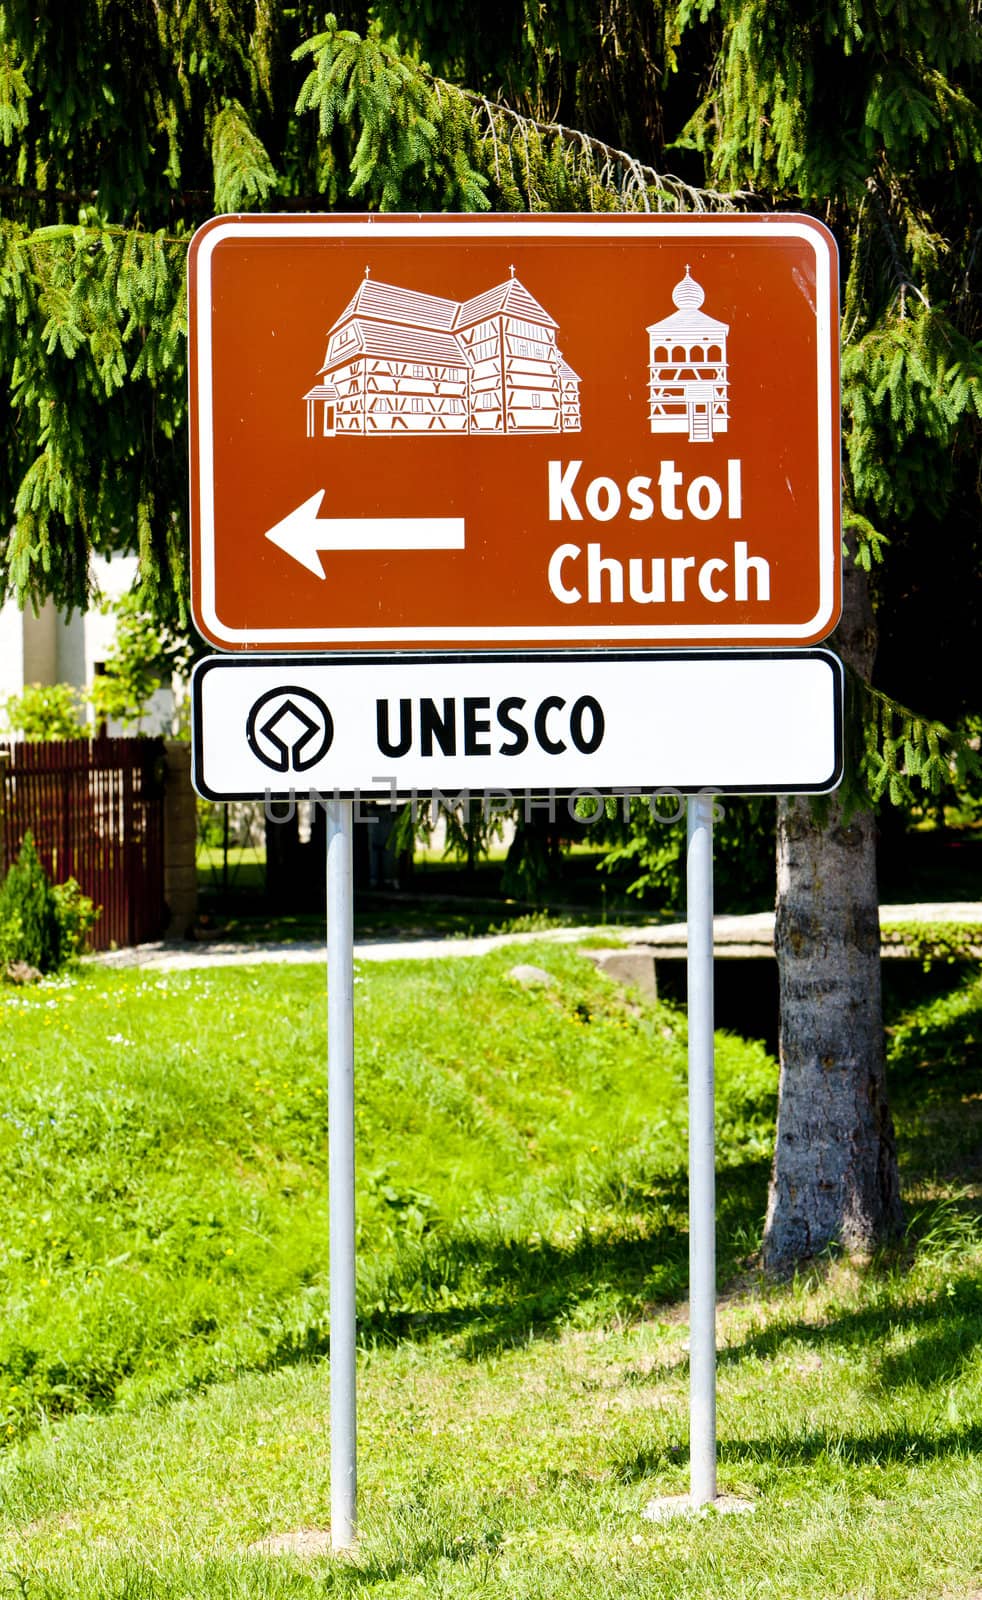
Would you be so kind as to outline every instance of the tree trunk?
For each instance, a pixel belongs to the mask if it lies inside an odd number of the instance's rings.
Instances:
[[[836,1242],[851,1252],[866,1253],[895,1234],[903,1223],[893,1125],[886,1100],[874,814],[863,809],[846,816],[842,801],[834,795],[821,822],[808,798],[784,798],[778,804],[776,951],[780,986],[780,1079],[777,1136],[763,1248],[764,1268],[778,1274]],[[832,642],[848,665],[869,681],[876,640],[865,575],[847,558],[842,622]]]

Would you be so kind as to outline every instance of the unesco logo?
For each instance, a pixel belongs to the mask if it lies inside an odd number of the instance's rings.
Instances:
[[[246,735],[250,750],[265,766],[278,773],[309,771],[330,749],[334,735],[334,723],[328,706],[309,690],[293,686],[285,686],[265,692],[252,706],[247,720]]]

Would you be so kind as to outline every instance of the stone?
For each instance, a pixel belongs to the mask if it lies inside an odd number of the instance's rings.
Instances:
[[[509,970],[508,977],[519,984],[524,988],[549,987],[555,986],[556,979],[543,969],[529,964],[518,964]]]
[[[583,954],[603,972],[620,984],[637,990],[645,1000],[652,1001],[657,999],[656,965],[653,953],[645,948],[631,947],[624,949],[583,950]]]
[[[7,966],[4,976],[8,982],[18,985],[35,983],[41,981],[43,973],[25,961],[19,960],[11,963]]]

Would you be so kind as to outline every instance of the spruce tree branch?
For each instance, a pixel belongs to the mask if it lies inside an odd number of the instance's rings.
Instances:
[[[0,200],[46,202],[52,205],[97,204],[100,196],[98,188],[73,190],[61,189],[43,189],[26,185],[0,185]],[[167,198],[167,209],[179,209],[199,212],[203,220],[214,212],[212,190],[201,189],[176,192]],[[286,212],[327,209],[326,195],[320,194],[277,195],[276,201],[277,208]],[[151,226],[143,231],[155,231]]]
[[[526,148],[530,130],[540,137],[554,137],[590,156],[602,158],[600,181],[616,188],[615,173],[619,170],[624,172],[641,198],[645,210],[651,210],[647,190],[654,188],[673,195],[681,206],[695,212],[718,211],[735,211],[750,205],[760,205],[759,198],[750,191],[723,192],[691,186],[673,174],[661,174],[632,155],[586,133],[557,122],[544,121],[525,116],[499,101],[490,102],[486,96],[426,74],[437,93],[441,86],[457,94],[484,113],[497,158],[497,130],[494,119],[501,118],[511,124],[521,136]]]
[[[913,804],[919,795],[938,793],[946,783],[955,786],[982,774],[982,759],[971,734],[920,714],[874,686],[846,662],[846,673],[858,705],[863,706],[864,747],[860,754],[860,777],[869,799],[875,804],[888,793],[892,804]]]
[[[157,240],[169,247],[186,250],[190,241],[190,234],[175,235],[166,233],[161,229],[147,228],[140,225],[112,224],[99,225],[72,223],[63,223],[25,230],[17,241],[19,246],[31,250],[46,247],[56,242],[81,238],[94,242],[106,238],[126,240],[135,236]]]
[[[866,187],[873,204],[892,265],[898,292],[901,318],[906,318],[906,297],[908,292],[915,294],[927,311],[931,309],[928,299],[911,277],[884,199],[880,180],[872,174],[866,178]]]
[[[508,105],[430,74],[423,74],[440,102],[444,94],[459,97],[481,114],[493,149],[496,179],[501,180],[500,153],[501,122],[519,135],[523,148],[528,203],[532,205],[529,136],[557,139],[592,162],[601,186],[617,191],[623,184],[629,194],[636,195],[644,211],[652,211],[648,190],[654,189],[673,196],[680,209],[698,213],[764,208],[762,200],[751,191],[741,190],[726,192],[692,186],[673,174],[663,174],[631,154],[578,129],[557,122],[525,116]],[[99,189],[47,189],[17,184],[0,186],[0,199],[40,202],[54,205],[98,203]],[[212,213],[212,195],[210,190],[185,190],[167,197],[169,206]],[[276,205],[286,211],[323,209],[324,195],[276,196]]]
[[[494,154],[495,173],[496,181],[500,184],[501,180],[500,153],[497,130],[493,117],[490,104],[485,96],[483,99],[483,107],[487,116]]]

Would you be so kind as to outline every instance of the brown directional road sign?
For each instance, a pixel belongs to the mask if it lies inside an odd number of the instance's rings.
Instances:
[[[316,651],[815,644],[835,627],[840,601],[837,261],[832,235],[811,217],[731,216],[245,216],[212,219],[193,238],[189,263],[193,606],[201,633],[221,650]]]

